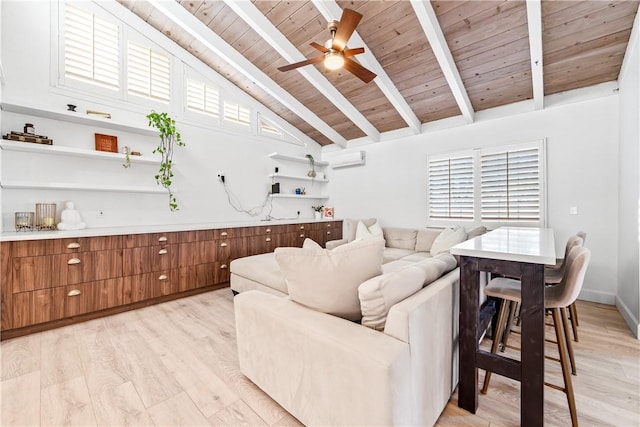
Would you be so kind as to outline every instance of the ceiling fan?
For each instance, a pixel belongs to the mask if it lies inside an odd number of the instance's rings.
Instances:
[[[344,9],[342,16],[339,22],[334,20],[328,23],[328,28],[331,33],[331,38],[323,45],[313,42],[310,45],[324,54],[323,55],[285,66],[279,67],[278,70],[283,71],[287,71],[301,67],[306,65],[324,62],[325,67],[330,70],[335,70],[343,67],[366,83],[370,83],[377,75],[356,62],[349,57],[365,52],[364,48],[347,49],[346,44],[363,16],[363,15],[350,9]]]

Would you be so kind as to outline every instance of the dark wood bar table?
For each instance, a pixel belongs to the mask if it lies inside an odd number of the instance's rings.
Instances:
[[[478,369],[489,369],[494,373],[521,381],[521,426],[542,426],[544,415],[544,268],[545,264],[554,265],[556,261],[553,230],[543,228],[512,227],[502,227],[452,247],[450,253],[460,256],[461,276],[459,339],[459,371],[458,406],[474,414],[478,406]],[[481,271],[521,278],[522,288],[521,315],[521,361],[480,350],[478,344],[479,314],[479,280]]]

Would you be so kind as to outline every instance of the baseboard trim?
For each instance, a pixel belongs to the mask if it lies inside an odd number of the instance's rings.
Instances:
[[[640,323],[624,302],[618,297],[616,296],[615,304],[618,310],[636,338],[636,339],[640,339]]]
[[[598,303],[612,305],[616,304],[616,295],[612,293],[586,289],[583,288],[579,294],[578,299]]]

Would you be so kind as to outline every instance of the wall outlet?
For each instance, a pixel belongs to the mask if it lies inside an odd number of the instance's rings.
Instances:
[[[225,182],[225,177],[224,172],[220,171],[219,171],[217,173],[217,180],[220,182]]]
[[[570,206],[569,210],[569,214],[572,215],[578,215],[578,207],[576,206]]]

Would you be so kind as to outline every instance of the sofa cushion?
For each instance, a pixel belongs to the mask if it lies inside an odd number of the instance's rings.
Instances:
[[[288,248],[275,248],[275,258],[285,278],[290,296],[292,300],[315,310],[355,321],[360,320],[361,316],[360,304],[358,297],[358,286],[365,281],[382,273],[382,263],[384,244],[383,240],[362,240],[342,245],[332,250],[320,249]]]
[[[399,260],[391,261],[382,265],[382,270],[383,274],[384,274],[400,270],[401,269],[414,264],[414,262],[408,261],[407,262],[404,258]]]
[[[382,229],[376,221],[372,226],[368,227],[362,222],[358,222],[356,233],[355,240],[378,239],[384,239]]]
[[[417,232],[415,250],[422,252],[429,252],[435,239],[438,237],[443,230],[442,229],[427,228],[423,229],[419,229]]]
[[[362,314],[362,325],[378,330],[383,330],[385,325],[389,309],[395,304],[413,294],[422,288],[426,277],[426,273],[424,269],[412,265],[391,273],[384,274],[370,279],[361,284],[358,289],[358,292]]]
[[[458,266],[458,262],[455,256],[445,252],[446,253],[441,253],[434,256],[433,259],[436,259],[444,262],[445,264],[445,268],[444,273],[446,273],[452,270]]]
[[[412,251],[414,250],[385,247],[384,250],[384,257],[383,262],[385,263],[400,259],[412,254],[416,252]]]
[[[485,234],[487,231],[486,227],[482,226],[480,226],[468,231],[467,235],[467,239],[470,239]]]
[[[231,273],[262,284],[268,287],[275,289],[284,293],[288,293],[287,284],[276,261],[273,252],[241,258],[231,261],[230,266]]]
[[[305,238],[304,242],[303,243],[302,248],[309,249],[322,249],[322,246],[313,240],[309,238]]]
[[[441,232],[441,233],[434,241],[431,248],[430,252],[433,256],[443,252],[447,252],[453,246],[466,240],[466,233],[463,227],[456,227],[455,229],[447,228]]]
[[[394,248],[411,250],[414,251],[416,244],[417,229],[397,228],[389,228],[384,228],[384,238],[386,242],[386,246],[390,248]]]
[[[374,218],[370,218],[368,219],[364,219],[360,220],[356,219],[346,219],[344,222],[347,228],[347,242],[349,243],[355,240],[356,236],[357,226],[359,222],[362,222],[365,226],[369,227],[378,221]]]
[[[416,252],[401,258],[401,260],[405,261],[414,262],[420,262],[426,259],[431,258],[431,254],[428,252]]]

